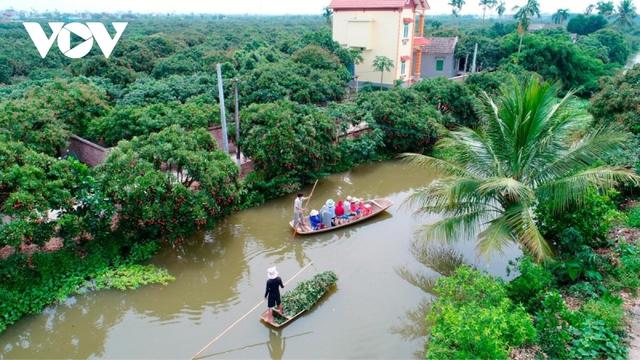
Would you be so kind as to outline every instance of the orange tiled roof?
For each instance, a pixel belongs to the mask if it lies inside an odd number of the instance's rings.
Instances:
[[[405,0],[332,0],[329,6],[329,8],[336,10],[345,9],[392,9],[403,8],[405,5]],[[413,0],[418,3],[428,10],[429,6],[426,0]]]

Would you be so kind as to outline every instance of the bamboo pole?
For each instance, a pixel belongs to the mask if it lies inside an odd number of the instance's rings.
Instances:
[[[221,338],[229,331],[254,311],[266,301],[263,299],[250,310],[241,317],[235,321],[221,332],[221,333],[214,338],[197,353],[191,357],[192,360],[196,359],[200,354],[210,347],[210,346]],[[291,277],[288,281],[286,281],[284,285],[286,286],[306,269],[314,263],[312,261]]]
[[[315,190],[317,184],[319,180],[317,179],[315,182],[311,192],[308,198],[305,206],[302,207],[305,208],[309,205],[309,204],[311,197],[312,197]],[[295,220],[294,218],[294,223],[293,236],[295,237],[297,230],[295,226]],[[295,217],[295,214],[294,215]],[[303,220],[304,222],[304,219]]]

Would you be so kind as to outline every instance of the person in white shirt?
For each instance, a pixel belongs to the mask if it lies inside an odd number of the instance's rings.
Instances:
[[[293,224],[295,229],[299,229],[299,227],[304,228],[305,224],[304,219],[304,214],[303,201],[308,199],[308,197],[304,197],[302,193],[298,193],[296,198],[294,201],[294,215]]]

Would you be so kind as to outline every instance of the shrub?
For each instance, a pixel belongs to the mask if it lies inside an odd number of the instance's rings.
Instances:
[[[636,207],[634,207],[629,210],[627,218],[627,225],[631,227],[640,228],[640,206]]]
[[[608,279],[612,288],[616,290],[629,290],[635,294],[640,287],[640,248],[636,245],[621,243],[616,247],[615,251],[619,258],[619,264],[612,273],[612,276]]]
[[[554,284],[554,278],[551,272],[542,265],[535,263],[531,257],[527,256],[519,260],[518,268],[520,275],[508,283],[507,287],[509,292],[509,297],[513,300],[522,304],[531,312],[538,308],[542,295],[548,291]]]
[[[624,318],[625,314],[622,305],[622,299],[616,296],[606,295],[598,299],[592,299],[583,305],[581,312],[588,318],[600,320],[603,322],[606,328],[618,333],[624,331]]]
[[[544,205],[544,199],[536,209],[538,223],[545,238],[554,240],[553,242],[558,252],[570,254],[583,244],[596,249],[607,245],[607,233],[614,224],[624,219],[623,214],[618,211],[614,200],[619,194],[616,190],[611,190],[604,194],[599,193],[594,189],[590,189],[583,203],[578,206],[573,206],[559,214],[553,213]],[[566,234],[566,228],[573,228],[580,236],[564,243],[561,234]],[[582,244],[573,240],[583,240]]]
[[[532,343],[537,336],[531,319],[521,306],[515,306],[507,296],[507,290],[502,282],[463,265],[452,276],[439,278],[434,289],[438,296],[427,318],[432,326],[427,351],[427,359],[472,358],[507,358],[510,348]]]
[[[569,355],[568,350],[568,346],[572,338],[571,335],[572,328],[568,321],[570,315],[560,294],[556,290],[548,292],[544,296],[541,305],[535,315],[535,325],[539,339],[539,343],[543,352],[550,358],[555,359],[567,359]]]
[[[571,343],[570,357],[584,359],[626,359],[628,350],[627,346],[624,342],[624,338],[610,330],[602,320],[587,319],[579,328],[574,328],[572,332],[575,338]]]

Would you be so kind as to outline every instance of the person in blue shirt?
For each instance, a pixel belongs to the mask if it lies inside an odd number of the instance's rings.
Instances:
[[[310,213],[309,219],[311,224],[311,229],[316,230],[320,229],[321,223],[322,223],[322,219],[318,211],[314,209]]]

